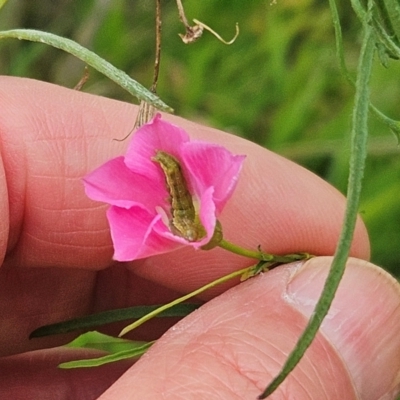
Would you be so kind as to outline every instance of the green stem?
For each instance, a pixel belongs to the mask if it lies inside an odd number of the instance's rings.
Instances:
[[[343,227],[333,261],[321,295],[307,326],[298,341],[295,348],[287,359],[279,375],[272,381],[258,398],[264,399],[275,391],[297,365],[312,342],[329,310],[344,272],[351,245],[356,223],[364,169],[367,150],[369,94],[369,83],[375,46],[375,38],[366,16],[364,23],[364,32],[363,43],[359,62],[356,87],[355,104],[353,112],[352,131],[352,148],[350,160],[350,170],[345,217]]]
[[[224,239],[223,239],[219,242],[218,246],[228,251],[245,257],[252,258],[259,260],[263,259],[261,258],[261,252],[257,251],[248,250],[234,244]]]
[[[127,326],[122,330],[118,336],[120,337],[141,325],[145,322],[155,317],[162,312],[199,294],[217,285],[225,282],[231,279],[245,274],[254,267],[247,267],[237,271],[231,273],[203,286],[196,290],[169,303],[163,305],[131,324]]]
[[[226,240],[222,239],[219,243],[218,246],[222,248],[235,254],[241,255],[245,257],[252,258],[262,261],[273,263],[285,264],[296,261],[301,260],[309,259],[311,256],[307,253],[298,253],[283,255],[283,256],[266,253],[261,251],[254,251],[245,249]]]
[[[332,15],[332,19],[335,32],[335,38],[337,55],[340,63],[340,68],[343,74],[353,87],[355,86],[355,82],[348,70],[345,61],[343,45],[342,33],[338,11],[335,0],[329,0]],[[396,57],[400,58],[400,48],[385,31],[377,21],[373,19],[372,21],[374,29],[383,45]],[[400,122],[390,118],[385,115],[380,111],[370,102],[370,108],[378,119],[389,127],[395,135],[400,144]],[[352,4],[360,19],[365,15],[361,4],[357,1],[353,0]]]
[[[253,276],[262,270],[262,269],[258,263],[256,267],[252,266],[231,273],[203,286],[196,290],[169,303],[165,304],[150,312],[133,323],[127,326],[120,332],[119,336],[122,336],[163,312],[217,285],[239,276],[246,278]],[[287,263],[299,260],[307,259],[311,257],[309,254],[305,253],[291,254],[283,256],[269,254],[258,251],[253,251],[242,248],[223,239],[219,243],[219,247],[239,255],[260,260],[262,265],[278,263]]]
[[[131,78],[124,72],[118,69],[108,62],[96,54],[73,41],[50,33],[26,29],[14,29],[16,30],[0,31],[0,39],[7,38],[14,38],[42,43],[55,47],[73,55],[87,64],[91,66],[112,80],[140,100],[146,101],[158,109],[169,112],[173,111],[170,107],[163,102],[153,93],[148,90]]]
[[[259,264],[265,265],[269,265],[277,263],[287,263],[299,260],[304,260],[312,257],[306,253],[291,254],[283,256],[269,254],[258,251],[253,251],[242,248],[223,239],[219,243],[219,247],[239,255],[260,260],[260,262],[255,266],[248,267],[231,273],[203,286],[196,290],[169,303],[165,304],[150,312],[133,323],[127,326],[120,332],[119,336],[122,336],[141,325],[145,322],[157,316],[164,311],[193,297],[217,285],[239,276],[244,277],[244,279],[255,275],[263,269]]]

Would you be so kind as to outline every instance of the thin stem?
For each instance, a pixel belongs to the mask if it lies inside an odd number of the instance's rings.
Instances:
[[[89,77],[89,70],[87,66],[85,65],[84,69],[84,73],[83,75],[77,84],[75,85],[74,90],[80,91],[86,83],[88,81]]]
[[[335,0],[329,0],[332,16],[333,24],[335,32],[336,49],[338,58],[340,63],[340,69],[347,80],[355,87],[355,82],[348,70],[346,66],[344,54],[342,34],[338,10]],[[400,57],[400,50],[398,46],[386,32],[377,20],[373,18],[372,22],[374,29],[381,41],[390,52],[396,57]],[[399,143],[400,141],[400,121],[397,121],[388,117],[384,114],[371,103],[370,104],[370,109],[380,121],[388,126],[396,136]],[[358,10],[358,14],[362,15],[362,8],[359,2],[354,0],[352,3],[354,8]]]
[[[181,22],[184,24],[186,30],[190,29],[191,28],[186,17],[183,6],[181,0],[176,0],[177,4],[178,11]]]
[[[280,373],[272,381],[258,398],[264,399],[275,391],[286,378],[299,362],[314,339],[323,321],[329,310],[344,272],[351,245],[356,223],[364,169],[367,150],[369,94],[369,83],[375,46],[375,39],[371,28],[366,18],[364,22],[364,36],[358,68],[355,102],[352,125],[352,148],[350,160],[350,170],[345,217],[339,241],[330,270],[321,295],[307,326],[298,341],[295,348],[287,359]]]
[[[246,249],[245,249],[230,242],[224,239],[222,239],[218,245],[220,247],[235,254],[237,254],[245,257],[252,258],[259,260],[262,260],[261,253],[258,251],[254,251]]]
[[[247,267],[231,273],[203,286],[196,290],[169,303],[165,304],[150,312],[133,323],[127,326],[120,332],[119,337],[120,337],[160,314],[160,313],[197,295],[217,285],[239,276],[247,278],[253,276],[262,270],[258,264],[255,266]],[[278,256],[261,252],[262,251],[253,251],[242,248],[227,241],[222,239],[218,246],[239,255],[260,260],[261,264],[282,263],[288,263],[298,260],[302,260],[310,258],[310,255],[306,253],[291,254],[283,256]]]
[[[94,53],[75,42],[69,39],[45,32],[27,29],[14,29],[16,30],[0,31],[0,39],[13,38],[43,43],[62,50],[73,55],[87,64],[91,66],[115,82],[134,96],[151,104],[158,109],[169,112],[173,112],[173,110],[158,98],[158,97],[128,76],[126,73],[118,69],[111,64]]]
[[[161,16],[161,3],[160,5],[161,0],[156,0],[156,40],[155,59],[154,68],[153,83],[150,90],[154,93],[156,93],[156,90],[158,81],[160,65],[161,49],[161,27],[162,23]]]
[[[354,86],[355,82],[348,70],[346,65],[343,46],[343,39],[340,21],[339,14],[336,4],[336,0],[329,0],[330,8],[331,8],[332,18],[335,34],[336,53],[339,60],[340,66],[341,71],[347,80]]]
[[[150,91],[156,95],[159,74],[161,53],[161,26],[162,22],[161,17],[161,0],[156,0],[155,36],[156,38],[155,54],[154,69],[152,86],[150,87]],[[138,114],[137,114],[133,128],[121,139],[113,139],[119,141],[123,141],[127,139],[132,133],[132,132],[148,122],[153,118],[156,111],[155,107],[147,102],[142,100],[140,103]]]
[[[127,326],[120,332],[119,337],[123,336],[130,331],[141,325],[145,322],[155,317],[160,313],[170,308],[171,307],[183,302],[217,285],[225,282],[236,277],[244,275],[246,273],[254,267],[247,267],[240,270],[231,273],[203,286],[196,290],[169,303],[165,304],[153,311],[131,324]]]
[[[311,255],[307,253],[296,253],[284,255],[283,256],[266,253],[260,250],[256,251],[245,249],[226,240],[222,239],[219,243],[218,246],[222,248],[235,254],[241,255],[245,257],[252,258],[262,261],[266,262],[283,264],[292,262],[311,258]]]
[[[185,33],[184,35],[180,34],[179,35],[184,43],[187,44],[192,43],[201,37],[201,36],[203,32],[203,27],[199,25],[197,25],[191,26],[188,21],[185,14],[183,6],[181,0],[176,0],[178,11],[179,17],[185,28]]]

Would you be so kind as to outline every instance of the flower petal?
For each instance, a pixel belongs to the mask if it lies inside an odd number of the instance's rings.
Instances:
[[[207,233],[205,238],[198,242],[198,246],[196,245],[193,247],[197,248],[202,246],[206,244],[210,241],[213,236],[216,225],[217,218],[216,215],[216,206],[214,200],[213,201],[214,188],[210,187],[203,193],[200,199],[200,208],[199,217],[202,224]]]
[[[154,209],[158,205],[165,203],[166,193],[165,188],[156,186],[153,181],[144,176],[136,174],[127,168],[124,162],[124,157],[117,157],[107,162],[84,177],[84,183],[86,195],[93,200],[104,202],[121,207],[128,208],[136,204],[144,204],[149,210]]]
[[[143,208],[135,206],[129,209],[112,206],[107,212],[114,248],[114,259],[118,261],[130,261],[168,252],[182,246],[182,244],[175,242],[156,233],[153,228],[157,225],[163,225],[160,214],[153,215]]]
[[[164,181],[164,177],[160,168],[152,159],[159,149],[178,158],[179,158],[180,149],[182,144],[189,141],[189,137],[185,131],[178,127],[165,121],[161,120],[161,115],[157,114],[151,122],[142,126],[135,134],[128,148],[125,158],[125,162],[128,168],[135,172],[143,175],[155,181],[157,185]]]
[[[214,194],[213,196],[218,213],[220,213],[225,205],[226,201],[230,198],[236,186],[238,179],[245,157],[242,155],[234,155],[221,146],[204,143],[196,141],[183,144],[182,151],[182,159],[197,193],[201,194],[210,187],[214,187]]]
[[[105,202],[111,205],[107,213],[115,251],[114,258],[120,261],[129,261],[171,251],[187,244],[197,249],[208,243],[213,237],[218,215],[231,195],[236,185],[239,173],[242,167],[244,156],[235,156],[223,147],[206,143],[189,141],[189,136],[180,128],[162,120],[159,114],[151,122],[141,127],[134,136],[125,156],[113,159],[89,174],[84,179],[86,194],[92,199]],[[181,203],[190,207],[189,200],[181,186],[186,183],[190,193],[199,204],[199,212],[195,219],[199,219],[206,233],[205,237],[197,241],[189,241],[173,233],[170,228],[169,223],[171,204],[170,196],[174,197],[174,205],[179,208]],[[160,150],[179,161],[184,178],[179,177],[179,169],[174,167],[174,160],[170,159],[171,166],[161,161],[160,154],[155,162],[155,157]]]

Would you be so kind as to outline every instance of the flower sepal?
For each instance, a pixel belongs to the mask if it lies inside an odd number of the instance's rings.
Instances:
[[[202,250],[210,250],[216,247],[218,247],[223,239],[223,233],[222,226],[219,220],[217,220],[213,235],[209,242],[202,246],[201,247]]]

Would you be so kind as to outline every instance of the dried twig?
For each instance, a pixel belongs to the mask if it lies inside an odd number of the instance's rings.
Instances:
[[[75,85],[74,90],[76,90],[80,91],[87,81],[88,81],[89,77],[89,70],[87,66],[85,64],[84,73],[83,75],[77,84]]]
[[[186,31],[185,34],[179,34],[179,35],[184,43],[187,44],[192,43],[201,37],[204,29],[202,26],[196,24],[196,25],[192,26],[188,23],[181,0],[176,0],[177,2],[178,11],[180,19],[182,22],[184,26]]]
[[[155,57],[154,68],[153,81],[152,85],[150,89],[152,93],[156,93],[157,86],[158,82],[160,63],[161,51],[161,25],[162,21],[161,16],[161,0],[156,0],[156,44]],[[141,101],[140,104],[138,113],[133,127],[130,131],[124,138],[120,139],[113,139],[119,141],[123,141],[127,139],[132,133],[132,132],[151,120],[155,114],[156,108],[152,105],[145,101]]]
[[[227,45],[233,44],[239,34],[239,27],[237,22],[236,24],[236,33],[233,39],[229,41],[225,41],[222,37],[208,26],[197,19],[192,19],[195,25],[191,26],[188,21],[186,16],[184,10],[181,0],[176,0],[179,16],[186,30],[185,34],[179,34],[182,40],[185,44],[189,44],[194,42],[202,36],[204,29],[208,31],[214,35],[218,40]]]

